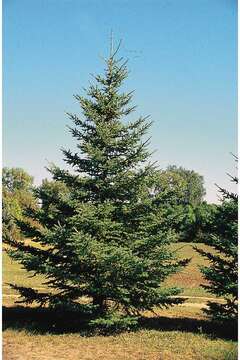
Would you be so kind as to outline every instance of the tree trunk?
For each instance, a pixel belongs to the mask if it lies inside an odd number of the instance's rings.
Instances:
[[[98,306],[97,312],[98,311],[99,313],[103,313],[105,309],[105,299],[101,296],[96,296],[94,297],[93,298],[93,305]]]

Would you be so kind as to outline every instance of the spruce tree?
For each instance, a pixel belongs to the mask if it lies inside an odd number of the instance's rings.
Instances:
[[[152,310],[155,306],[164,307],[183,302],[178,296],[180,288],[165,288],[162,284],[166,277],[178,271],[181,267],[186,265],[188,261],[175,259],[169,248],[173,235],[154,197],[149,194],[149,181],[156,168],[151,164],[148,148],[149,141],[145,136],[151,124],[147,118],[140,117],[136,120],[126,121],[125,118],[134,111],[135,107],[130,104],[133,93],[120,92],[120,88],[128,73],[125,61],[117,58],[117,49],[105,60],[106,68],[103,75],[96,75],[85,96],[75,96],[82,110],[82,115],[68,114],[73,124],[69,129],[77,144],[77,152],[62,148],[64,159],[72,170],[63,170],[53,164],[49,169],[55,182],[64,185],[54,188],[46,183],[35,191],[41,205],[38,209],[29,209],[27,213],[29,221],[19,222],[19,226],[26,237],[32,240],[30,245],[17,243],[13,240],[9,241],[12,248],[10,255],[32,273],[45,275],[49,291],[43,292],[13,284],[13,287],[19,291],[25,302],[56,307],[83,309],[99,319],[105,319],[108,314],[119,311],[128,319],[144,310]]]
[[[224,300],[224,302],[219,303],[214,301],[208,302],[209,308],[204,311],[211,316],[213,320],[224,321],[236,321],[238,309],[237,301],[238,297],[238,198],[237,194],[230,192],[223,188],[218,187],[222,197],[222,202],[215,211],[215,216],[210,228],[206,237],[205,243],[213,248],[214,251],[205,251],[199,248],[195,248],[199,253],[209,261],[210,266],[201,267],[201,271],[208,282],[208,285],[202,285],[207,291]],[[237,185],[238,181],[237,177],[231,177],[231,180]]]

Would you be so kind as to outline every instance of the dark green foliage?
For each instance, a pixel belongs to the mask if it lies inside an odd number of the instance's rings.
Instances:
[[[198,242],[204,242],[208,232],[212,227],[215,218],[217,207],[215,204],[210,204],[203,202],[200,204],[195,206],[189,205],[182,205],[180,209],[178,208],[180,215],[177,219],[176,226],[175,228],[178,234],[181,241]]]
[[[205,278],[210,284],[202,286],[216,296],[225,299],[224,303],[219,304],[211,302],[209,304],[209,309],[205,311],[216,320],[237,320],[238,274],[238,199],[236,194],[230,193],[225,189],[219,188],[223,196],[222,203],[217,208],[212,228],[208,228],[209,230],[205,243],[213,247],[214,252],[207,252],[200,249],[196,248],[198,252],[210,261],[210,267],[202,267],[201,270]],[[237,183],[237,178],[232,178],[233,182]]]
[[[124,315],[113,311],[106,314],[101,315],[96,318],[89,321],[89,326],[90,330],[94,330],[98,329],[98,332],[99,330],[101,334],[108,334],[120,332],[122,331],[135,330],[137,329],[139,324],[139,320],[137,316],[133,317],[135,316]]]
[[[205,189],[203,185],[203,177],[197,173],[180,167],[170,166],[165,170],[159,170],[155,172],[150,187],[152,193],[157,199],[159,205],[165,213],[169,221],[169,225],[175,230],[179,241],[194,241],[198,242],[202,241],[203,234],[203,230],[206,226],[206,222],[210,222],[211,217],[214,212],[214,206],[202,201],[205,194]]]
[[[174,237],[163,210],[159,207],[156,197],[149,196],[149,180],[156,169],[149,163],[148,140],[143,139],[151,124],[145,117],[127,123],[124,118],[134,111],[134,106],[130,105],[132,93],[120,93],[119,89],[127,74],[126,64],[116,59],[114,53],[106,62],[106,69],[103,76],[95,76],[96,83],[87,89],[87,97],[75,96],[82,109],[82,117],[68,114],[74,125],[70,129],[73,137],[77,142],[77,152],[62,149],[66,163],[71,166],[73,172],[62,170],[55,166],[50,167],[55,183],[51,185],[46,182],[35,192],[42,205],[40,208],[28,211],[29,221],[18,222],[23,234],[37,245],[20,245],[13,241],[8,242],[14,249],[10,254],[28,270],[45,276],[50,290],[45,293],[40,293],[35,290],[16,286],[26,302],[30,303],[34,301],[41,305],[47,304],[53,307],[77,308],[80,300],[84,300],[83,305],[96,315],[100,323],[104,318],[110,326],[118,311],[127,314],[124,321],[128,323],[129,316],[137,316],[141,310],[152,310],[154,306],[165,307],[182,302],[180,298],[171,297],[179,294],[180,288],[162,288],[162,283],[166,277],[174,273],[187,264],[187,260],[177,261],[167,247]],[[117,322],[123,322],[121,315]]]

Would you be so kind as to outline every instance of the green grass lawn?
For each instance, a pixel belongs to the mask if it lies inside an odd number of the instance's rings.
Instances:
[[[176,306],[166,310],[155,309],[155,314],[148,312],[144,313],[145,321],[137,331],[126,332],[112,336],[86,336],[78,329],[56,333],[54,318],[48,313],[39,313],[36,309],[23,306],[17,308],[14,302],[18,296],[6,283],[15,283],[36,288],[44,288],[44,279],[40,277],[31,277],[17,264],[10,260],[6,253],[3,253],[3,303],[4,307],[3,314],[4,321],[3,326],[3,334],[4,360],[51,360],[55,359],[62,360],[68,359],[75,360],[98,360],[102,359],[111,360],[186,360],[194,359],[211,360],[237,360],[237,343],[223,335],[220,329],[215,329],[202,312],[201,307],[206,301],[205,297],[213,297],[205,292],[199,285],[204,282],[197,265],[202,265],[206,263],[192,248],[192,244],[181,243],[174,245],[174,250],[178,249],[179,256],[192,258],[191,263],[180,273],[173,276],[166,281],[166,285],[177,285],[184,289],[182,295],[191,297],[184,306]],[[44,327],[48,322],[48,328]]]

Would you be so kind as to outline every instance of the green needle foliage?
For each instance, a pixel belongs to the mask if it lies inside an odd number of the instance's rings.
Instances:
[[[219,190],[223,197],[221,205],[217,207],[214,221],[211,226],[211,229],[206,243],[214,248],[214,252],[207,252],[197,248],[194,248],[209,261],[211,266],[207,267],[202,267],[201,270],[206,280],[208,280],[209,285],[203,285],[204,288],[211,293],[225,300],[224,303],[209,302],[209,307],[206,311],[214,320],[227,321],[237,321],[237,316],[238,280],[238,197],[237,195],[219,187]],[[231,177],[233,182],[238,183],[238,179],[235,177]]]
[[[73,170],[62,170],[54,165],[50,167],[54,183],[46,182],[35,191],[41,205],[37,210],[28,210],[28,216],[31,221],[19,222],[19,226],[26,237],[32,239],[31,244],[18,244],[13,240],[9,242],[12,247],[11,256],[22,264],[27,270],[46,277],[46,283],[51,291],[42,293],[36,290],[12,285],[20,292],[25,302],[82,310],[94,317],[96,323],[111,326],[112,321],[119,322],[118,312],[122,314],[122,322],[131,323],[134,316],[138,316],[140,311],[151,310],[156,306],[165,307],[183,302],[177,296],[181,290],[177,288],[166,288],[161,285],[165,279],[187,264],[188,260],[177,261],[168,248],[175,235],[166,222],[155,197],[150,195],[148,183],[155,171],[154,165],[149,162],[148,140],[144,138],[151,124],[147,119],[141,117],[136,120],[125,121],[125,117],[133,112],[135,107],[130,105],[132,93],[120,93],[120,86],[128,74],[125,61],[116,59],[116,50],[107,60],[104,75],[94,76],[95,81],[86,92],[87,97],[75,96],[82,110],[82,116],[68,114],[74,124],[69,130],[77,143],[77,151],[73,152],[67,149],[62,149],[65,161]]]

